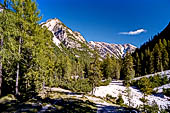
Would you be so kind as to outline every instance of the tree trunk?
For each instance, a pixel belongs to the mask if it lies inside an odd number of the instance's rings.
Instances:
[[[92,95],[94,95],[94,83],[92,83]]]
[[[144,113],[146,109],[145,107],[147,107],[145,105],[146,101],[145,103],[146,99],[146,96],[144,92],[144,104],[143,102],[144,106]]]
[[[18,82],[19,78],[20,66],[19,61],[17,64],[17,70],[16,83],[16,95],[18,95]],[[21,51],[21,37],[19,37],[19,47],[18,52],[20,55]]]
[[[2,94],[2,76],[3,78],[2,69],[2,56],[0,56],[0,97]],[[0,43],[1,48],[0,46],[0,52],[2,50],[3,46],[3,36]]]

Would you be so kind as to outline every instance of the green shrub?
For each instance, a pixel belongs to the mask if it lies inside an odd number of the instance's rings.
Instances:
[[[159,111],[159,107],[155,101],[154,100],[151,106],[147,105],[149,106],[146,106],[146,108],[147,112],[150,113],[158,113]],[[161,113],[162,113],[162,112],[161,111]]]
[[[167,75],[163,75],[165,76],[162,78],[161,84],[164,85],[170,83],[169,79],[168,79]]]
[[[170,81],[166,75],[160,76],[162,75],[153,75],[155,76],[151,76],[148,78],[145,79],[149,79],[149,80],[151,84],[152,89],[166,84],[170,83]],[[141,90],[143,87],[143,83],[142,78],[138,80],[133,80],[130,85],[132,86],[136,86],[137,87]],[[154,91],[151,93],[155,93],[158,91]]]
[[[89,83],[89,80],[87,79],[78,79],[75,83],[73,87],[74,87],[75,92],[85,92],[86,93],[92,91],[92,87]]]
[[[69,82],[63,81],[61,82],[59,86],[60,87],[64,88],[65,89],[72,90],[74,92],[79,92],[84,93],[82,92],[86,93],[92,91],[92,87],[89,83],[89,80],[87,79],[80,79],[76,80],[72,81],[74,80],[67,81]]]
[[[117,104],[122,106],[124,103],[124,101],[121,94],[119,94],[118,99],[116,101]]]
[[[153,79],[149,79],[152,83],[152,88],[158,87],[161,86],[162,79],[160,75],[157,75],[153,76]]]
[[[170,88],[166,89],[163,89],[163,94],[170,97]]]

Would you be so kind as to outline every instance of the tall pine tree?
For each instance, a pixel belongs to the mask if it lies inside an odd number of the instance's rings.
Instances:
[[[155,72],[157,72],[161,71],[162,64],[161,60],[162,58],[160,49],[158,45],[159,44],[156,44],[153,51],[154,57],[154,68]]]
[[[125,84],[128,84],[130,81],[131,83],[131,81],[134,77],[135,76],[135,72],[133,66],[133,59],[131,55],[132,54],[127,53],[123,62],[122,70],[122,74],[124,81],[125,79]]]
[[[96,86],[100,86],[99,85],[101,81],[102,75],[102,71],[101,73],[100,67],[101,63],[100,63],[98,55],[97,55],[94,60],[90,65],[90,66],[88,74],[89,81],[92,86],[92,95],[94,93],[95,89]]]

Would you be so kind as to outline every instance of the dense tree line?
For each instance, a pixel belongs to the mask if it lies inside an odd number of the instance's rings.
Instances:
[[[159,36],[155,36],[154,39],[148,42],[135,51],[132,56],[133,56],[134,62],[134,67],[136,74],[137,77],[140,76],[157,72],[170,69],[170,51],[170,40],[169,40],[166,38],[159,38],[160,34]],[[158,38],[160,39],[156,41],[155,43],[155,38]]]
[[[170,35],[170,23],[162,32],[157,35],[154,36],[153,39],[149,39],[149,41],[144,44],[138,49],[134,52],[132,56],[133,56],[134,62],[134,67],[136,74],[136,76],[140,76],[144,75],[161,71],[170,69]]]

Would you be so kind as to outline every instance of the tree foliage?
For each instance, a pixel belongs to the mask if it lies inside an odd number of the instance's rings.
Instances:
[[[150,40],[144,44],[132,54],[134,61],[134,67],[136,74],[135,76],[142,76],[147,74],[151,74],[152,73],[161,71],[170,69],[170,60],[169,62],[170,57],[169,52],[170,54],[169,44],[170,46],[170,39],[168,38],[170,35],[168,31],[169,31],[169,29],[165,29],[159,34],[155,36],[154,37],[152,40]]]
[[[98,55],[97,54],[94,60],[90,65],[89,71],[88,74],[89,81],[92,87],[92,93],[93,95],[96,86],[100,86],[99,85],[102,78],[102,73],[100,69],[100,64],[102,63],[100,63]]]
[[[125,58],[124,58],[122,67],[121,71],[122,75],[122,79],[126,80],[125,81],[125,84],[130,83],[133,78],[134,78],[135,74],[135,72],[133,66],[133,61],[132,57],[128,52]]]

